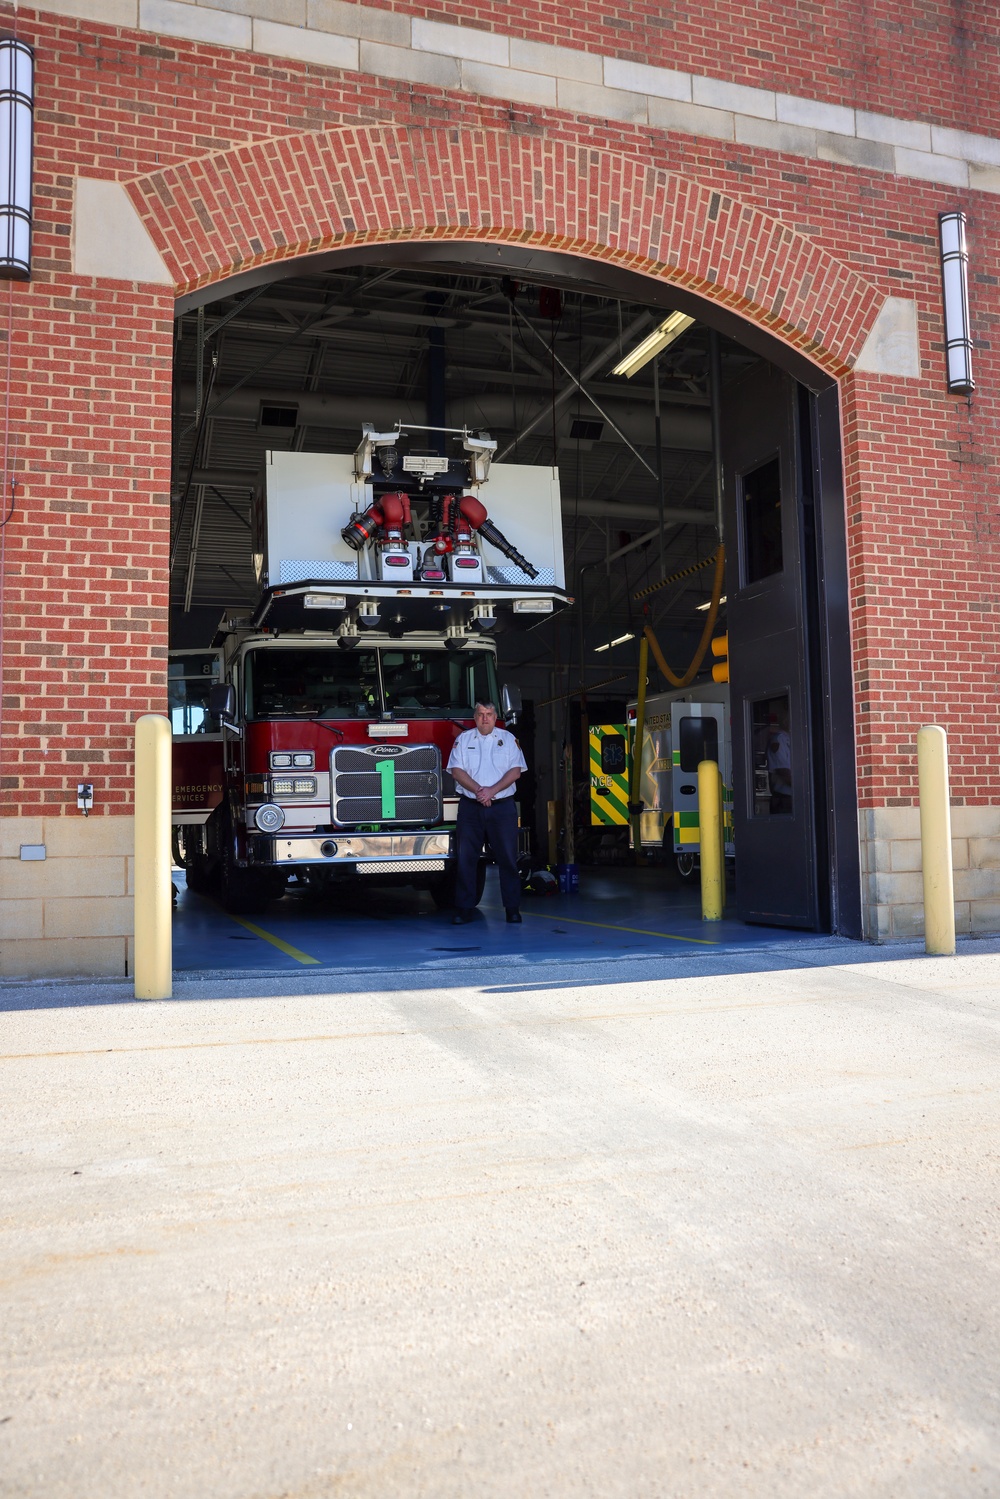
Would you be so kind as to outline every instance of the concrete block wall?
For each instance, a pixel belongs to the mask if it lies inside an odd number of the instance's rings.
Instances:
[[[132,816],[11,817],[0,820],[0,976],[69,975],[128,975],[132,970],[134,832]],[[42,845],[45,859],[21,859],[21,849]]]
[[[919,807],[913,806],[865,809],[860,815],[861,854],[865,936],[875,942],[923,937],[924,923]],[[971,936],[1000,932],[1000,806],[952,806],[953,868],[957,935]]]

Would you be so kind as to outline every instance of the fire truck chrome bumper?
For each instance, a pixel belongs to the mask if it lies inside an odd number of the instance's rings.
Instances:
[[[331,865],[359,865],[359,873],[369,861],[400,863],[404,865],[412,861],[434,861],[433,867],[424,863],[424,867],[443,868],[452,851],[452,835],[449,830],[428,833],[343,835],[339,834],[262,838],[253,838],[255,861],[263,863],[304,863]]]

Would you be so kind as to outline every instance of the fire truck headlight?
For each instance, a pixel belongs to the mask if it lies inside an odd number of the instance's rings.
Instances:
[[[271,833],[277,831],[284,825],[285,815],[281,808],[273,804],[266,804],[256,809],[254,816],[257,827],[263,831]]]

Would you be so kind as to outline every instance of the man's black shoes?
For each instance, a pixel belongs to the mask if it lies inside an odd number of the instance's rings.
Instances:
[[[519,910],[508,908],[506,912],[506,920],[508,924],[522,924],[522,917]]]

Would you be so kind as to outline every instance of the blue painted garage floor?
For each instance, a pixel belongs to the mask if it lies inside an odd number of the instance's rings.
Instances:
[[[798,943],[817,944],[817,935],[746,925],[733,919],[710,924],[701,921],[699,889],[667,890],[662,870],[650,869],[581,870],[577,896],[524,897],[522,926],[507,925],[494,870],[490,869],[484,899],[474,920],[469,925],[453,927],[450,912],[437,912],[428,894],[403,888],[375,889],[322,898],[292,889],[263,916],[231,917],[211,901],[186,890],[182,872],[173,874],[178,890],[173,936],[175,972],[221,971],[290,972],[306,968],[367,969],[423,969],[463,962],[546,962],[618,957],[710,954]]]

